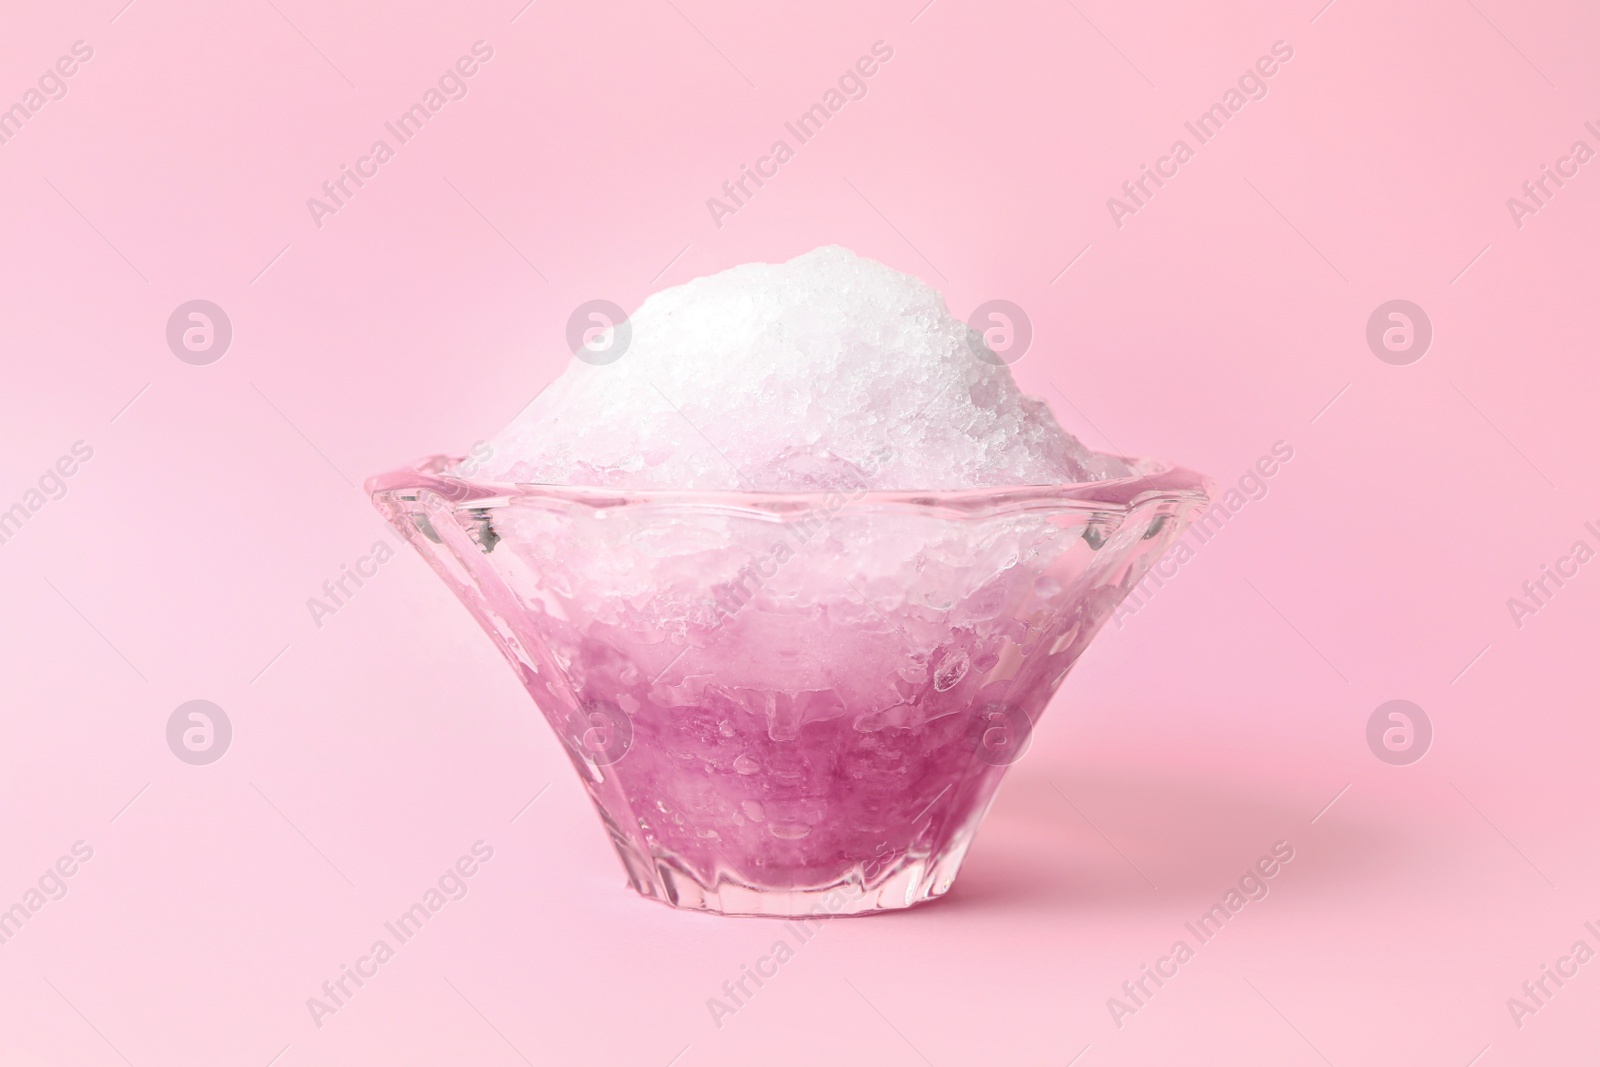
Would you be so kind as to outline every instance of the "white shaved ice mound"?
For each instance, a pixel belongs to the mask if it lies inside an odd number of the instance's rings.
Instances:
[[[939,292],[921,281],[837,246],[820,248],[783,264],[750,263],[653,294],[631,317],[631,342],[618,360],[600,366],[575,358],[565,372],[496,437],[478,475],[493,481],[647,489],[811,491],[847,484],[878,490],[936,490],[1093,481],[1130,474],[1122,460],[1087,449],[1059,426],[1045,403],[1020,394],[1006,366],[982,358],[983,338],[950,314]]]

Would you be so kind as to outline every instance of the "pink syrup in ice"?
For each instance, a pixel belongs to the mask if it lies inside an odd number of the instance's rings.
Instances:
[[[398,472],[374,494],[390,518],[426,555],[497,640],[566,747],[639,892],[682,906],[740,914],[803,915],[834,894],[829,912],[901,908],[947,890],[1005,769],[1024,754],[1044,706],[1098,628],[1204,499],[1197,477],[1163,469],[1111,483],[925,495],[868,493],[826,506],[813,496],[643,493],[453,483],[438,463],[424,471]]]

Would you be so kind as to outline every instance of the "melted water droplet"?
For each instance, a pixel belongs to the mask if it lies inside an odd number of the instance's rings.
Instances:
[[[944,656],[935,670],[933,678],[935,690],[939,692],[947,691],[959,683],[966,674],[970,665],[970,660],[966,651],[961,649],[953,649]]]
[[[758,823],[765,821],[765,813],[763,805],[758,801],[751,799],[741,801],[741,807],[746,816],[752,821]]]
[[[769,825],[769,832],[776,837],[787,840],[798,840],[806,837],[812,832],[811,824],[786,822],[780,823],[776,822]]]
[[[747,775],[757,773],[760,769],[760,765],[757,760],[747,754],[742,754],[733,761],[733,768],[737,773]]]

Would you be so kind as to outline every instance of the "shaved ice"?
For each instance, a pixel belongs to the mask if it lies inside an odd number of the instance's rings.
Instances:
[[[748,264],[653,294],[629,319],[631,338],[620,358],[600,366],[579,358],[493,441],[484,476],[493,481],[660,489],[806,491],[846,482],[872,489],[948,489],[1093,481],[1129,473],[1122,460],[1090,451],[1057,424],[1048,406],[1019,392],[1007,367],[986,353],[982,336],[951,314],[937,291],[917,279],[838,247],[823,247],[782,264]]]

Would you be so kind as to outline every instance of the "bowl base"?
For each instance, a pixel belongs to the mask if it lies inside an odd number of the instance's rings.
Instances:
[[[643,896],[675,908],[724,915],[809,920],[907,909],[942,897],[951,887],[967,850],[969,840],[944,851],[937,861],[928,856],[905,857],[868,883],[851,877],[829,885],[810,887],[758,887],[725,876],[710,887],[663,856],[648,861],[615,839],[632,888]]]

